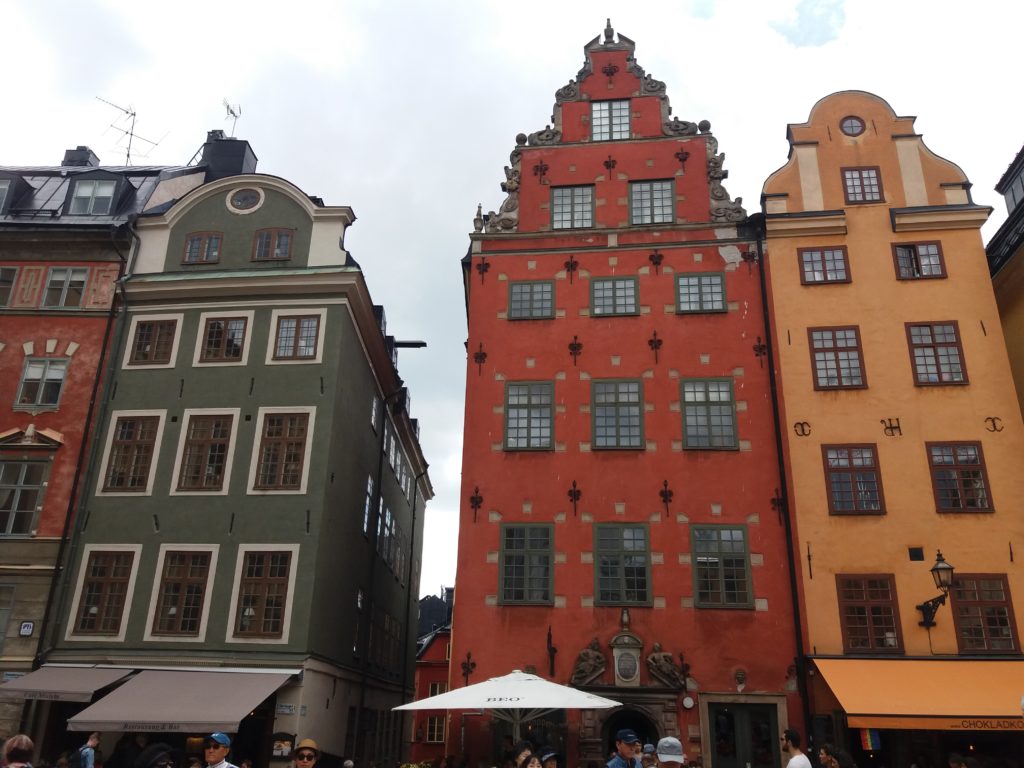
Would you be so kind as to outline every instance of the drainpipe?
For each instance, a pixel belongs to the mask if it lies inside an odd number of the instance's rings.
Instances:
[[[408,664],[410,623],[409,618],[411,606],[413,587],[413,581],[410,571],[406,600],[406,606],[404,627],[405,627],[403,647],[402,685],[403,697],[408,685]],[[416,530],[418,483],[427,473],[429,465],[425,464],[424,470],[415,477],[413,485],[412,514],[412,520],[409,549],[411,568],[412,562],[412,556],[415,550],[415,534]],[[405,734],[407,712],[403,711],[401,715],[401,733]]]
[[[772,327],[768,299],[765,258],[762,238],[767,234],[764,213],[757,213],[748,219],[753,226],[759,265],[760,287],[768,365],[770,374],[769,379],[780,487],[780,512],[784,526],[796,648],[795,664],[797,675],[797,681],[808,746],[812,746],[812,725],[807,686],[807,662],[803,640],[795,548],[797,544],[794,535],[789,505],[781,425],[781,419],[773,347]]]

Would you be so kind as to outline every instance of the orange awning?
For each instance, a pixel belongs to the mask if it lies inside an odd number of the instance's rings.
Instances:
[[[926,660],[884,659],[814,659],[814,663],[845,711],[849,727],[893,729],[1024,731],[1024,658],[1017,660],[946,659]]]

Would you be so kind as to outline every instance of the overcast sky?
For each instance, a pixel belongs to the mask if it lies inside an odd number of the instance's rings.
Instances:
[[[804,0],[632,2],[533,0],[513,2],[360,0],[260,2],[109,0],[0,0],[0,21],[5,67],[0,127],[0,165],[57,165],[68,147],[88,144],[106,164],[124,164],[123,114],[95,97],[135,110],[137,136],[133,151],[133,164],[186,164],[213,128],[232,129],[222,101],[242,108],[234,135],[251,141],[261,172],[280,175],[332,205],[350,205],[358,216],[345,243],[363,268],[375,302],[385,304],[390,332],[403,339],[425,339],[428,349],[400,351],[400,371],[408,384],[437,496],[428,506],[421,594],[435,594],[454,582],[459,500],[466,327],[459,260],[466,254],[476,203],[497,210],[503,198],[499,184],[517,133],[537,131],[550,122],[555,90],[573,78],[583,62],[582,46],[601,33],[609,15],[615,29],[636,41],[636,60],[651,76],[666,82],[674,116],[690,121],[709,120],[726,156],[727,190],[754,212],[764,179],[787,160],[786,123],[804,122],[816,101],[834,91],[861,88],[885,98],[899,115],[918,115],[916,127],[932,150],[960,165],[973,183],[974,201],[996,209],[982,233],[987,241],[1005,217],[1005,207],[992,188],[1024,142],[1019,86],[1022,6],[1000,0],[906,2],[902,0]]]

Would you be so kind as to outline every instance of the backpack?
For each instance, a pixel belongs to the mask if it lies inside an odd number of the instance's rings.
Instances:
[[[83,768],[84,763],[83,750],[87,747],[83,746],[71,752],[68,758],[68,768]]]

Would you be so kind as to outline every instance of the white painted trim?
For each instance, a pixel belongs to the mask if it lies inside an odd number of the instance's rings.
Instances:
[[[254,310],[234,311],[223,310],[219,311],[204,312],[200,314],[199,322],[193,354],[192,367],[203,368],[245,366],[248,360],[254,325]],[[202,362],[200,359],[203,346],[205,326],[209,319],[226,318],[237,318],[243,316],[246,320],[246,328],[241,360],[235,361]]]
[[[168,313],[166,314],[141,314],[133,316],[131,322],[122,361],[122,370],[166,369],[175,367],[179,344],[181,338],[184,315],[180,313]],[[137,326],[141,322],[158,321],[175,319],[176,323],[169,362],[157,364],[130,364],[130,359],[133,349]]]
[[[152,496],[156,468],[162,445],[163,434],[166,422],[167,409],[149,409],[147,410],[120,410],[111,412],[107,433],[102,454],[102,458],[96,486],[95,495],[101,497],[125,497]],[[149,477],[144,491],[104,491],[104,487],[112,443],[117,421],[121,417],[131,417],[134,416],[158,416],[158,425],[154,443],[154,449],[150,467]]]
[[[179,437],[169,491],[170,496],[225,496],[229,494],[234,455],[236,450],[238,425],[241,417],[241,408],[194,408],[184,410],[182,415],[179,432]],[[224,483],[222,489],[217,491],[178,490],[177,486],[182,463],[184,446],[187,438],[187,427],[192,415],[224,415],[229,413],[233,417],[228,451],[226,459],[224,474]]]
[[[291,309],[272,309],[269,329],[265,365],[287,365],[318,364],[322,362],[326,327],[327,308],[312,308],[307,310],[296,311]],[[311,359],[289,359],[275,360],[273,357],[276,345],[277,337],[278,319],[283,316],[300,315],[319,315],[316,356]]]
[[[142,548],[141,544],[97,544],[84,545],[73,598],[65,632],[65,641],[92,642],[100,641],[109,642],[123,642],[129,621]],[[104,635],[91,633],[75,634],[74,632],[86,571],[90,556],[93,551],[107,552],[112,551],[130,551],[134,553],[120,626],[118,635]]]
[[[308,479],[316,413],[316,406],[279,406],[277,407],[260,407],[257,412],[256,433],[253,437],[253,447],[246,489],[247,495],[301,495],[307,492]],[[304,413],[309,414],[303,462],[303,471],[299,489],[290,490],[267,490],[255,489],[255,480],[258,469],[260,446],[262,435],[262,426],[265,415],[277,413]]]
[[[143,641],[166,642],[205,643],[214,579],[219,552],[219,544],[173,544],[165,543],[160,545],[152,587],[146,625]],[[210,552],[211,554],[198,636],[167,635],[153,634],[153,626],[158,603],[165,557],[167,551]]]
[[[300,550],[300,544],[240,544],[238,550],[226,631],[225,642],[232,643],[261,644],[287,644],[289,639],[298,561]],[[240,581],[246,553],[256,551],[291,551],[289,581],[281,638],[243,638],[234,636],[237,607],[240,589]]]

